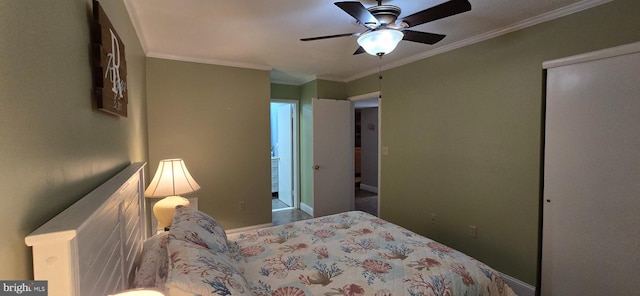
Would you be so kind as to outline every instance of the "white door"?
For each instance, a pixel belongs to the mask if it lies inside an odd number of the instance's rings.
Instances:
[[[291,208],[294,205],[293,200],[293,111],[292,104],[282,104],[277,110],[277,114],[278,152],[278,199]]]
[[[313,159],[314,163],[313,190],[313,213],[315,217],[329,215],[354,209],[354,135],[353,131],[354,127],[353,116],[354,112],[350,100],[312,99],[313,119]]]
[[[548,69],[545,140],[542,256],[541,271],[541,295],[547,296],[582,295],[637,295],[640,290],[638,275],[640,268],[640,146],[640,54],[640,42],[635,45],[636,54],[621,55],[620,47],[602,54],[582,55],[569,60],[570,64],[553,65]],[[584,61],[589,56],[596,59]]]

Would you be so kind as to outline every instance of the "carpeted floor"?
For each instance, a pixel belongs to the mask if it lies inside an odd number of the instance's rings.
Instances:
[[[358,188],[356,188],[355,195],[355,210],[366,212],[375,216],[378,216],[378,198],[377,193],[372,192],[368,191]]]
[[[379,196],[375,195],[374,196],[356,197],[355,200],[355,209],[361,211],[368,213],[375,216],[378,216],[378,197]]]

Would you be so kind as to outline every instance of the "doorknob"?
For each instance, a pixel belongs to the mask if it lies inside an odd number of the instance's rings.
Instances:
[[[319,170],[320,166],[319,168],[319,165],[314,165],[313,168],[315,170]]]

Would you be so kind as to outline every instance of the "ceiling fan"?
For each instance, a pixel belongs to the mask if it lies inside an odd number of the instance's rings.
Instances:
[[[366,52],[372,55],[382,56],[391,52],[401,40],[405,40],[425,44],[434,44],[442,40],[446,35],[409,30],[409,28],[471,10],[471,5],[468,0],[451,0],[397,20],[402,10],[398,7],[393,5],[382,5],[383,0],[377,0],[378,5],[366,8],[358,1],[351,1],[335,2],[334,4],[353,17],[366,28],[366,32],[358,32],[323,36],[299,39],[303,41],[307,41],[352,36],[359,36],[358,40],[359,48],[355,51],[354,55]]]

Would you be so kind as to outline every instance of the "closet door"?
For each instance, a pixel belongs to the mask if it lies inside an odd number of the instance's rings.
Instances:
[[[640,162],[640,52],[640,42],[631,45],[546,63],[547,73],[547,91],[544,168],[542,256],[541,269],[541,295],[569,296],[574,295],[636,295],[640,289],[638,278],[640,270]]]

